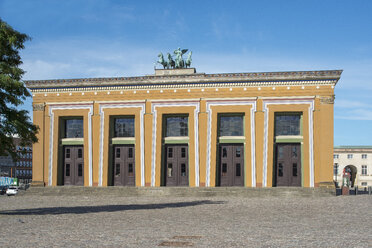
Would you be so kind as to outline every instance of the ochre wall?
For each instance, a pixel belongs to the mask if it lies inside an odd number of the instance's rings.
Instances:
[[[58,109],[54,110],[54,125],[52,186],[56,186],[57,180],[58,146],[58,136],[59,118],[65,116],[82,116],[84,120],[84,157],[85,165],[84,182],[85,186],[89,186],[89,156],[88,149],[92,150],[92,186],[99,186],[99,158],[103,157],[103,165],[102,186],[107,186],[109,131],[109,115],[135,115],[136,165],[136,186],[141,186],[140,169],[141,162],[139,126],[140,108],[105,108],[104,113],[104,133],[103,154],[100,154],[101,113],[99,108],[104,104],[127,104],[133,101],[143,103],[144,147],[144,181],[143,186],[160,186],[161,151],[162,143],[162,114],[180,114],[186,113],[189,117],[189,178],[190,186],[214,186],[216,169],[217,113],[244,113],[245,123],[244,129],[245,141],[245,186],[272,187],[272,178],[274,146],[273,126],[275,112],[302,112],[303,138],[303,162],[302,166],[303,174],[303,187],[310,187],[309,153],[310,145],[309,129],[313,128],[313,146],[314,182],[316,187],[320,183],[332,181],[333,121],[333,103],[321,99],[333,99],[334,92],[333,85],[307,86],[283,86],[263,87],[204,88],[192,88],[141,90],[81,91],[61,92],[33,93],[34,105],[41,104],[45,105],[45,110],[34,110],[34,123],[39,126],[39,142],[33,145],[33,179],[34,183],[43,182],[49,186],[49,149],[51,117],[48,107],[61,105],[72,106],[82,104],[91,106],[92,143],[90,148],[88,141],[88,118],[90,118],[88,109],[64,110]],[[211,105],[212,117],[210,148],[211,152],[210,179],[207,183],[207,157],[208,139],[207,128],[209,120],[208,103],[214,101],[223,101],[248,101],[253,105],[219,106]],[[152,181],[152,170],[153,152],[152,147],[154,114],[153,105],[160,102],[193,102],[196,106],[183,106],[157,107],[155,182]],[[198,142],[199,158],[199,185],[195,180],[195,155],[194,150],[195,142]],[[268,115],[266,144],[267,148],[267,176],[264,181],[264,162],[265,132],[265,115]],[[298,101],[302,99],[312,102],[314,108],[309,114],[309,104],[291,104],[291,101]],[[254,117],[254,144],[251,143],[251,121]],[[194,112],[198,105],[198,126],[194,127]],[[252,181],[252,166],[255,166],[255,186]],[[280,104],[273,105],[267,104],[265,109],[264,104],[270,101],[275,101]],[[309,127],[309,116],[313,117],[313,127]],[[199,135],[195,141],[194,135],[197,128]],[[255,164],[251,165],[252,155],[255,159]],[[250,111],[254,105],[255,109],[253,116]],[[253,155],[251,150],[252,146],[256,147]]]

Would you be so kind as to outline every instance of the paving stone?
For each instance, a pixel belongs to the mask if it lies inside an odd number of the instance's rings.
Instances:
[[[159,244],[175,247],[187,246],[198,247],[372,247],[372,197],[367,195],[350,196],[300,197],[232,197],[226,196],[204,197],[152,196],[134,196],[124,197],[116,194],[108,195],[102,194],[82,195],[76,194],[48,195],[29,194],[25,193],[14,197],[0,196],[0,247],[163,247]]]

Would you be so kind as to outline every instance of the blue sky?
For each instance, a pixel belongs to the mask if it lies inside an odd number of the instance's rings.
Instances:
[[[128,76],[153,74],[153,69],[158,53],[172,51],[178,47],[187,48],[193,51],[193,65],[198,71],[207,73],[343,69],[344,71],[336,88],[335,115],[335,145],[372,145],[372,1],[366,0],[344,1],[340,0],[284,1],[267,0],[257,1],[162,1],[66,0],[62,1],[44,0],[0,0],[0,17],[16,29],[32,37],[32,41],[26,43],[26,49],[22,51],[23,69],[27,71],[23,80],[36,79]],[[25,108],[31,110],[31,99],[25,103]]]

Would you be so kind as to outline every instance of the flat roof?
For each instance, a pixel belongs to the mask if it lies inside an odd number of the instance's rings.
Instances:
[[[28,80],[24,81],[27,87],[32,90],[49,89],[72,88],[82,87],[83,88],[95,87],[120,86],[132,86],[149,87],[159,85],[172,85],[195,84],[232,83],[248,83],[254,85],[256,84],[261,85],[266,83],[275,84],[280,84],[290,82],[295,85],[308,83],[327,84],[337,84],[343,70],[297,71],[271,72],[228,73],[209,74],[201,73],[197,73],[194,67],[185,69],[157,69],[155,75],[149,75],[133,77],[119,77],[97,78],[58,79],[42,80]]]

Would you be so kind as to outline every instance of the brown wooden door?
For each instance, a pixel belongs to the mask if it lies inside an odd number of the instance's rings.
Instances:
[[[117,186],[135,186],[135,152],[134,145],[118,145],[114,147],[114,185]]]
[[[221,144],[219,151],[220,159],[219,178],[220,186],[244,186],[244,144]]]
[[[166,156],[165,163],[165,186],[189,186],[189,180],[188,157],[188,145],[165,145],[165,158]]]
[[[276,166],[275,172],[276,186],[301,186],[301,148],[300,144],[276,144]]]
[[[64,175],[64,185],[74,185],[83,186],[84,184],[84,154],[83,156],[84,151],[83,146],[64,146],[64,167],[63,171]]]

